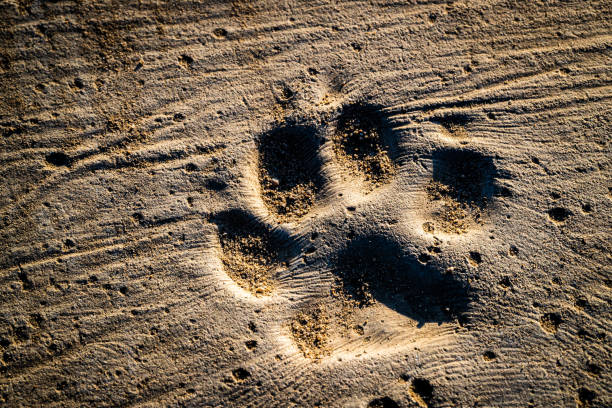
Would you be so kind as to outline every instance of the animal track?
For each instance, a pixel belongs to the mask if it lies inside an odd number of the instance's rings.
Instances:
[[[61,166],[69,166],[71,162],[71,160],[69,156],[63,152],[59,151],[55,151],[57,152],[52,152],[45,156],[46,161],[54,166],[60,167]]]
[[[307,214],[314,205],[323,184],[323,180],[319,172],[321,165],[317,152],[320,145],[314,128],[303,126],[289,126],[275,129],[263,135],[258,141],[259,159],[259,178],[263,202],[272,214],[281,222],[293,221]]]
[[[446,233],[460,234],[468,231],[471,224],[482,224],[482,211],[488,204],[494,192],[494,178],[496,171],[491,158],[484,156],[478,152],[461,149],[443,149],[434,152],[432,159],[433,165],[432,179],[426,187],[427,196],[431,204],[431,215],[434,221],[422,226],[425,231],[431,233],[438,229]]]
[[[397,323],[398,330],[433,323],[441,324],[456,321],[467,310],[470,299],[469,289],[451,274],[445,273],[434,257],[441,249],[431,246],[424,252],[412,253],[396,240],[381,234],[349,231],[346,245],[325,256],[319,256],[317,249],[339,244],[326,240],[326,232],[307,231],[308,225],[296,224],[281,225],[276,228],[260,222],[246,211],[232,210],[217,214],[212,220],[218,227],[222,263],[227,274],[240,286],[257,296],[271,295],[277,285],[285,283],[294,276],[321,276],[317,283],[321,289],[312,290],[284,325],[288,336],[299,351],[309,359],[322,359],[348,339],[363,336],[369,343],[370,335],[388,330],[377,314],[383,313]],[[320,140],[314,127],[292,124],[273,129],[257,139],[257,173],[261,200],[277,222],[282,224],[299,220],[310,213],[319,201],[324,199],[325,185]],[[325,157],[345,170],[350,181],[359,180],[367,193],[391,181],[397,171],[394,161],[398,144],[386,126],[380,109],[369,105],[357,104],[346,107],[336,122],[336,128],[330,131],[333,154]],[[430,193],[431,199],[453,204],[471,216],[486,205],[493,192],[492,178],[495,170],[490,159],[470,150],[445,149],[433,153],[434,169]],[[250,339],[244,343],[249,350],[255,350],[256,341]],[[356,205],[345,205],[346,210],[355,214]],[[286,230],[299,227],[300,231],[291,236]],[[288,263],[291,254],[301,256]],[[368,325],[368,319],[378,320]],[[426,391],[421,400],[428,399]]]
[[[483,359],[486,361],[491,361],[497,358],[497,357],[496,353],[490,350],[488,350],[483,353]]]
[[[555,312],[550,312],[552,313],[547,313],[542,316],[540,320],[541,325],[544,330],[554,335],[557,331],[559,326],[563,321],[560,314]]]
[[[588,389],[584,387],[581,387],[578,391],[577,399],[578,405],[578,407],[590,407],[594,399],[596,399],[597,395],[595,392]]]
[[[384,135],[383,117],[379,109],[370,105],[357,104],[348,106],[339,117],[336,130],[333,136],[333,148],[336,160],[351,176],[365,181],[366,191],[370,191],[379,186],[390,182],[396,171],[396,167],[391,157],[392,146]]]
[[[456,200],[462,202],[473,203],[480,206],[486,205],[486,200],[493,195],[492,178],[495,173],[495,169],[491,159],[476,151],[455,149],[445,149],[434,152],[433,159],[433,180],[442,184],[448,187]]]
[[[278,240],[268,231],[247,214],[239,210],[231,210],[220,214],[213,221],[218,225],[220,245],[223,253],[221,257],[226,273],[241,287],[258,296],[270,294],[274,287],[274,273],[283,267],[279,257],[281,252]]]
[[[250,372],[245,369],[241,367],[236,369],[232,370],[232,375],[235,381],[240,383],[244,382],[250,378],[251,376]]]

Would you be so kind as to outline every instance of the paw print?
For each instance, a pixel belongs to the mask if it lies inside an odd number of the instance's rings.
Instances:
[[[216,228],[217,251],[223,271],[240,291],[255,302],[276,297],[287,300],[287,314],[277,316],[279,331],[298,354],[311,359],[323,359],[329,356],[357,356],[364,351],[377,351],[425,336],[432,337],[455,330],[462,322],[473,298],[472,291],[454,268],[437,259],[441,251],[439,237],[458,237],[485,223],[487,211],[496,194],[496,171],[492,158],[467,147],[466,117],[433,118],[427,125],[439,131],[439,140],[423,155],[429,164],[420,168],[420,177],[413,177],[407,168],[415,163],[411,142],[397,129],[381,107],[365,104],[354,104],[345,107],[323,127],[288,122],[257,137],[253,158],[244,180],[245,192],[251,195],[252,208],[233,208],[210,217]],[[417,202],[422,224],[398,222],[395,197],[399,195]],[[421,250],[413,242],[415,236],[425,236],[432,244]]]

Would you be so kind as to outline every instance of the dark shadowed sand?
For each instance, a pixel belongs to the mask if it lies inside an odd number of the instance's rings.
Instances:
[[[0,407],[612,407],[611,355],[612,209],[612,102],[612,6],[607,1],[305,1],[0,1]]]

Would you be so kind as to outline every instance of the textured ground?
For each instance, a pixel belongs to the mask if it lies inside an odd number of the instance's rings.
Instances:
[[[113,2],[0,0],[0,406],[30,406],[477,407],[612,407],[611,344],[612,224],[611,137],[612,91],[612,7],[607,1],[351,1]]]

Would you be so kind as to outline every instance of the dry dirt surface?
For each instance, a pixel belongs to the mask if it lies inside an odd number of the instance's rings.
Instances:
[[[143,1],[0,0],[0,407],[612,407],[612,171],[612,5],[611,1],[411,0]]]

